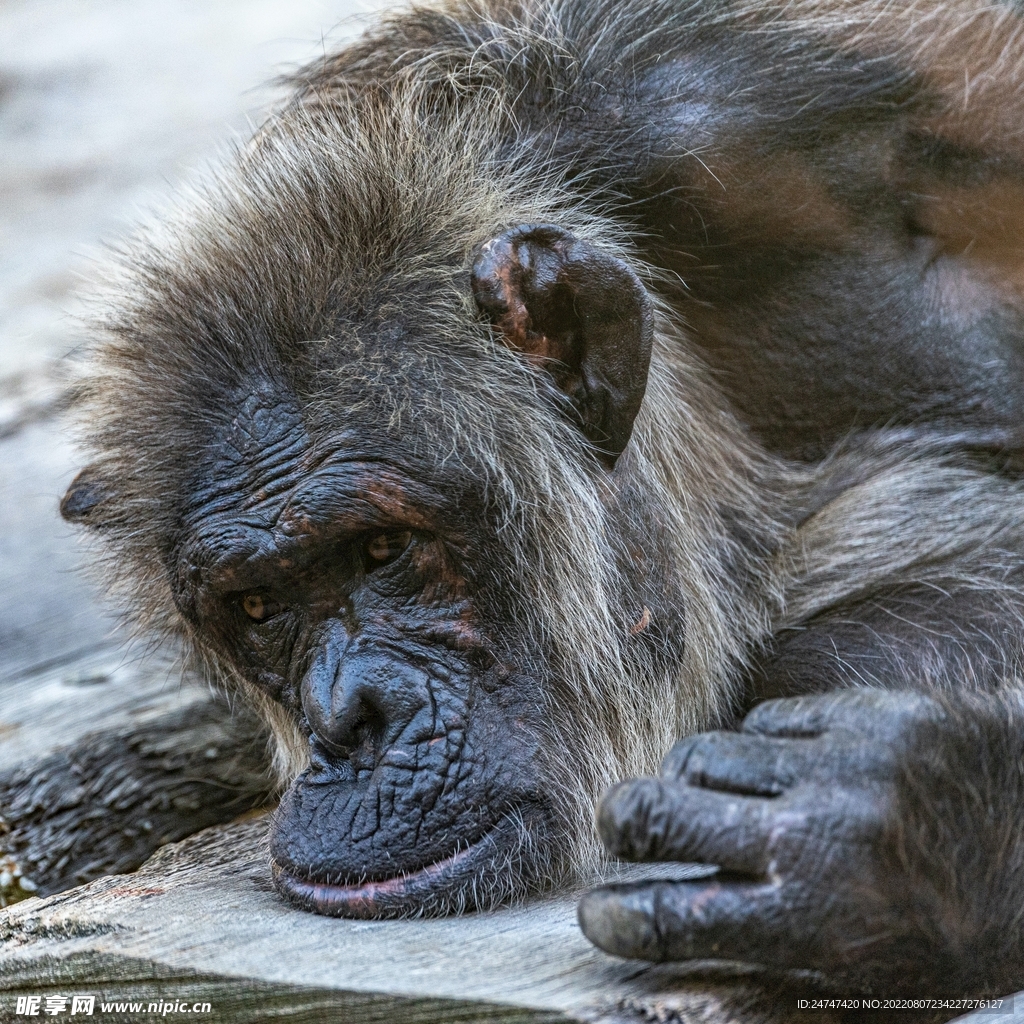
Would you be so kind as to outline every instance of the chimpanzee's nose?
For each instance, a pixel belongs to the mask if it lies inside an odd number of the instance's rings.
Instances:
[[[340,623],[332,623],[313,662],[306,673],[301,686],[301,702],[308,723],[315,736],[328,751],[336,756],[349,757],[360,747],[376,761],[390,745],[394,737],[411,719],[422,703],[413,696],[423,688],[408,676],[422,674],[385,647],[349,637]]]

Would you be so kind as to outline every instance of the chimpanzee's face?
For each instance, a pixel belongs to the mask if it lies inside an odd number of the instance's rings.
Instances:
[[[518,895],[593,857],[592,800],[629,751],[648,750],[646,725],[621,729],[620,708],[637,688],[624,677],[621,647],[633,621],[645,630],[662,588],[660,571],[634,587],[619,571],[624,564],[657,564],[651,521],[626,500],[604,504],[616,487],[611,478],[643,400],[653,343],[653,305],[635,272],[613,254],[555,224],[529,222],[480,238],[441,239],[442,252],[401,263],[376,230],[344,235],[326,267],[311,263],[308,239],[285,244],[295,222],[264,224],[260,204],[257,235],[275,239],[275,260],[235,272],[251,251],[207,254],[161,304],[145,292],[145,333],[133,317],[121,324],[124,362],[134,367],[108,410],[113,454],[78,475],[62,505],[65,516],[103,531],[150,589],[149,608],[166,609],[168,584],[177,613],[161,619],[238,678],[285,710],[308,746],[309,763],[287,792],[274,822],[271,850],[278,887],[300,905],[328,914],[370,916],[457,911]],[[664,630],[637,640],[645,682],[666,671],[678,646]],[[162,264],[153,292],[162,296],[176,279]],[[211,244],[232,240],[238,217]],[[622,537],[614,510],[636,533]]]
[[[289,789],[275,818],[271,846],[277,885],[289,898],[320,913],[366,916],[453,909],[497,899],[530,880],[549,816],[541,792],[537,752],[542,702],[537,674],[510,666],[508,636],[496,638],[493,619],[502,613],[494,594],[498,555],[488,550],[480,532],[485,511],[456,474],[425,479],[425,462],[410,455],[416,445],[387,440],[387,431],[365,424],[313,441],[297,407],[267,390],[245,399],[213,442],[202,465],[176,557],[176,600],[200,638],[252,684],[288,709],[308,736],[310,764]],[[473,599],[481,587],[489,592],[483,607]],[[491,573],[466,569],[490,563]]]

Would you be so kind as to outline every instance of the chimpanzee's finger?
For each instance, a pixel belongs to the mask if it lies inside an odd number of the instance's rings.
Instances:
[[[637,861],[685,861],[715,864],[725,869],[751,875],[761,875],[765,869],[767,836],[772,820],[771,807],[772,801],[717,792],[651,778],[644,778],[618,784],[605,793],[598,807],[597,824],[602,839],[611,853],[622,858]]]
[[[768,701],[754,708],[742,723],[742,732],[779,737],[812,738],[825,732],[838,729],[863,733],[879,741],[897,736],[905,729],[908,721],[939,713],[938,704],[925,695],[906,691],[889,691],[865,688],[857,688],[818,695],[811,695]]]
[[[588,939],[605,951],[621,957],[654,961],[709,959],[765,964],[781,969],[805,966],[799,941],[782,901],[779,888],[772,884],[713,880],[686,882],[659,881],[603,886],[583,896],[578,907],[578,922]]]
[[[773,797],[809,778],[821,754],[817,746],[807,741],[732,732],[711,732],[692,736],[675,744],[663,762],[661,774],[663,778],[705,788],[749,796]]]

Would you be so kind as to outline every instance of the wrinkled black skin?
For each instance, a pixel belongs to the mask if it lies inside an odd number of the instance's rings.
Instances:
[[[417,482],[415,459],[398,445],[363,452],[358,426],[314,447],[297,408],[268,387],[241,401],[208,460],[201,464],[175,559],[178,609],[243,676],[293,713],[310,739],[311,764],[286,794],[275,820],[270,849],[278,871],[305,881],[354,883],[413,872],[497,833],[498,841],[480,855],[501,856],[508,839],[505,817],[516,811],[543,833],[544,815],[535,787],[537,684],[506,669],[479,625],[487,619],[486,605],[469,608],[463,562],[486,557],[466,531],[479,511],[456,478],[447,480],[443,493]],[[376,564],[366,553],[367,537],[404,528],[412,534],[410,544],[387,564]],[[261,593],[273,613],[262,622],[251,622],[240,603],[248,593]],[[380,898],[372,909],[373,916],[411,912],[410,900]],[[433,897],[446,888],[435,880]]]
[[[506,880],[536,886],[545,878],[553,811],[544,798],[548,765],[541,747],[545,661],[509,624],[517,617],[504,585],[487,579],[488,567],[500,577],[503,553],[475,481],[390,436],[372,409],[347,415],[345,429],[308,422],[308,413],[281,382],[265,383],[249,395],[229,398],[225,422],[196,471],[172,559],[172,581],[179,610],[214,651],[254,686],[290,711],[310,740],[310,763],[283,798],[270,839],[275,878],[282,892],[301,906],[324,913],[377,917],[474,906],[509,894]],[[469,282],[499,334],[512,329],[503,321],[511,301],[519,309],[518,335],[543,364],[561,367],[565,416],[590,433],[609,468],[625,445],[645,390],[653,328],[649,297],[634,273],[622,263],[555,225],[526,225],[495,239],[476,261]],[[409,543],[382,565],[368,554],[373,537],[407,532]],[[352,895],[329,890],[414,876],[424,868],[432,874]],[[264,621],[252,622],[242,603],[256,593],[268,609]],[[496,277],[514,269],[514,285],[503,291]],[[405,373],[400,345],[394,348],[395,373]],[[65,504],[88,504],[84,481],[81,498]]]
[[[772,971],[811,970],[821,995],[1001,996],[1024,987],[1024,937],[1018,923],[1024,888],[1024,846],[1018,825],[1024,800],[1024,692],[1005,683],[998,655],[1021,647],[1020,626],[986,593],[944,594],[912,585],[834,610],[779,638],[751,673],[747,701],[756,705],[733,732],[711,732],[681,740],[666,757],[660,778],[623,783],[608,792],[598,808],[598,827],[610,853],[634,861],[696,861],[719,865],[720,873],[708,881],[643,883],[599,888],[580,901],[579,922],[590,940],[616,955],[657,961],[704,960],[757,963]],[[963,693],[928,694],[927,684],[912,674],[914,664],[962,664],[972,658]],[[901,689],[823,691],[856,684],[864,676]]]
[[[602,836],[612,853],[635,861],[692,860],[719,865],[725,874],[710,881],[625,885],[591,894],[580,905],[580,920],[588,934],[608,950],[658,961],[707,957],[713,952],[723,959],[756,960],[770,947],[777,967],[819,967],[833,964],[852,936],[863,934],[872,923],[872,908],[862,896],[884,884],[871,857],[893,800],[897,761],[895,742],[906,739],[907,724],[927,701],[920,696],[854,691],[823,699],[801,698],[762,704],[746,718],[740,731],[705,733],[679,742],[665,759],[660,777],[616,785],[602,800],[598,820]]]

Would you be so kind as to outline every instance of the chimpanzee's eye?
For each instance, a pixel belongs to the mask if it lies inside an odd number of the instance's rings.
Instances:
[[[410,544],[412,537],[411,531],[389,531],[371,537],[366,543],[365,549],[367,570],[369,571],[392,562],[400,556]]]
[[[248,617],[255,622],[262,622],[278,614],[283,610],[283,606],[260,593],[249,593],[242,598],[242,607]]]

